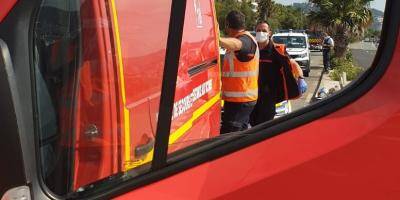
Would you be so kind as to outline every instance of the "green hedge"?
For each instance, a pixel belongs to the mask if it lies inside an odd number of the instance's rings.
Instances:
[[[340,80],[340,75],[344,72],[346,72],[347,76],[347,80],[350,81],[355,79],[359,77],[360,74],[364,72],[363,68],[356,66],[353,64],[353,60],[351,52],[348,52],[344,58],[340,58],[334,57],[331,60],[331,64],[334,69],[332,73],[330,73],[330,76],[333,80],[338,81]]]

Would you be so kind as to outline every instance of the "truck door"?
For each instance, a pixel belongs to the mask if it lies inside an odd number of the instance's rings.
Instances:
[[[220,105],[220,82],[219,67],[218,63],[219,55],[215,25],[213,1],[209,0],[189,0],[187,1],[180,62],[180,65],[178,70],[177,85],[173,110],[173,120],[169,142],[169,152],[172,152],[203,140],[219,135],[220,114],[221,110]]]

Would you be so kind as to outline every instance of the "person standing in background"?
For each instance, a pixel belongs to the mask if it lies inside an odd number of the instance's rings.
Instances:
[[[323,34],[324,37],[323,42],[323,57],[324,71],[327,72],[333,68],[331,68],[330,57],[330,52],[331,50],[334,46],[334,41],[325,31]]]
[[[276,112],[276,104],[284,100],[287,100],[284,93],[288,88],[285,89],[285,83],[284,75],[282,72],[284,68],[289,69],[293,68],[293,78],[295,78],[297,82],[295,85],[294,91],[298,89],[302,93],[306,92],[307,86],[304,80],[302,70],[295,60],[291,59],[285,49],[285,45],[281,44],[274,44],[272,40],[270,40],[271,34],[269,26],[266,22],[260,22],[256,28],[256,37],[260,50],[259,79],[258,78],[259,90],[259,95],[257,103],[250,117],[250,123],[252,127],[270,120],[274,119]]]

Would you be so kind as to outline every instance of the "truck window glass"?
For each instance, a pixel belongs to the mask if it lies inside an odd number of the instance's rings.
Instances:
[[[269,88],[270,94],[257,101],[273,105],[273,111],[266,112],[272,106],[258,107],[258,112],[263,112],[273,116],[263,122],[268,122],[302,109],[338,93],[343,89],[348,87],[370,68],[378,46],[383,19],[384,1],[356,2],[346,2],[346,7],[340,7],[338,3],[333,3],[330,7],[317,1],[305,2],[301,0],[289,2],[278,0],[273,4],[269,13],[265,11],[264,4],[259,4],[255,1],[233,1],[215,0],[216,16],[219,26],[220,35],[227,37],[225,19],[226,15],[235,8],[244,14],[246,19],[245,28],[255,37],[259,20],[269,22],[271,42],[284,45],[286,56],[301,68],[301,73],[294,74],[299,90],[306,90],[297,98],[280,100],[275,96],[280,96],[286,91],[277,89],[283,84],[283,76],[279,71],[261,69],[261,68],[274,67],[260,63],[260,73],[266,73],[267,81],[260,83]],[[208,32],[213,23],[212,14],[205,0],[188,0],[182,47],[181,62],[179,69],[175,100],[173,107],[173,119],[169,142],[169,154],[189,146],[207,140],[228,137],[232,134],[219,134],[221,116],[224,114],[223,103],[220,95],[214,95],[220,92],[221,79],[215,74],[219,73],[215,66],[206,64],[214,57],[214,50],[203,50],[208,39],[213,44],[213,33]],[[356,12],[358,19],[364,19],[354,24],[347,19],[356,20],[353,16],[347,16],[341,15],[343,9],[350,9]],[[226,49],[219,48],[220,65],[225,62],[227,53]],[[327,13],[334,20],[326,21],[320,17]],[[342,24],[338,26],[330,22],[340,20]],[[199,16],[201,16],[202,26],[197,26]],[[306,83],[307,87],[300,83],[302,80]],[[235,135],[240,136],[241,132],[234,132]],[[203,65],[207,66],[206,70],[197,70],[204,69]],[[276,68],[281,67],[274,62]],[[271,95],[275,91],[280,94]],[[261,56],[264,61],[269,59]],[[330,47],[325,45],[331,43]]]
[[[215,28],[214,9],[212,1],[206,0],[188,0],[187,3],[181,50],[180,63],[178,71],[178,78],[176,86],[175,99],[173,106],[171,130],[169,140],[169,147],[168,152],[170,153],[196,143],[203,140],[212,138],[219,135],[221,108],[221,100],[219,66],[219,56],[217,40],[217,33]]]
[[[112,181],[125,180],[148,171],[153,153],[154,142],[158,113],[170,12],[171,1],[156,0],[152,1],[78,0],[65,1],[57,0],[42,0],[34,28],[34,63],[37,109],[37,130],[39,134],[40,167],[42,176],[47,187],[56,194],[67,194],[71,192],[82,192],[105,180]]]

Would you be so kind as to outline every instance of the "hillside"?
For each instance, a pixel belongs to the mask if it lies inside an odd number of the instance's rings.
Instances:
[[[384,15],[384,12],[381,11],[373,8],[370,10],[372,11],[372,15],[374,19],[372,24],[371,24],[370,28],[376,30],[381,30],[382,28],[383,19]]]
[[[377,30],[381,30],[383,20],[384,12],[374,8],[371,8],[372,15],[374,20],[370,27],[372,29]],[[293,3],[293,7],[300,10],[305,13],[308,13],[312,11],[315,11],[319,8],[313,7],[311,3]]]
[[[376,9],[374,8],[372,8],[371,11],[372,11],[372,15],[375,17],[383,17],[384,16],[384,12]]]

